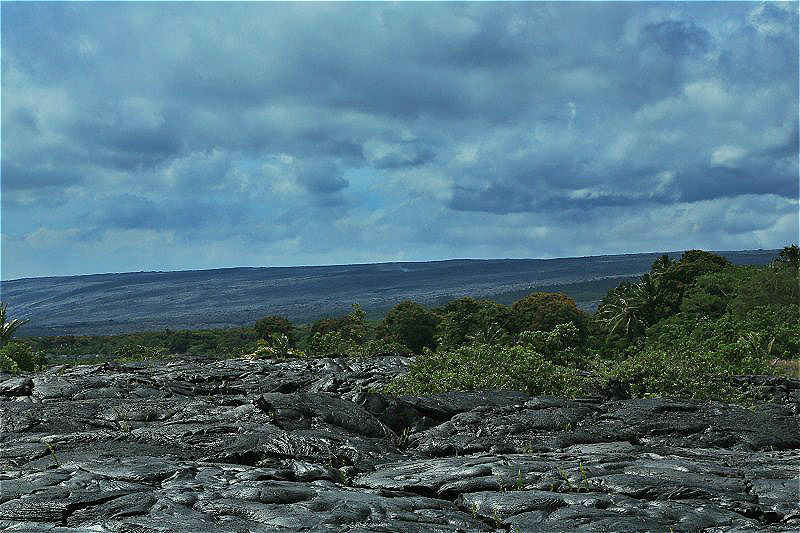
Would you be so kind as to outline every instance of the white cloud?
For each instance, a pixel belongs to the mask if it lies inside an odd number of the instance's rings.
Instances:
[[[34,248],[50,248],[54,246],[61,245],[80,234],[81,230],[77,228],[59,229],[53,229],[40,227],[24,236],[24,243]]]
[[[763,1],[750,11],[747,16],[748,23],[754,27],[758,32],[773,36],[784,34],[792,34],[791,17],[797,18],[797,2],[785,2]]]
[[[634,134],[629,132],[625,132],[618,135],[614,141],[610,144],[606,150],[606,157],[611,160],[618,161],[624,160],[627,156],[629,152],[634,146],[636,139]]]
[[[731,102],[728,91],[723,83],[717,79],[707,79],[686,84],[684,88],[684,92],[690,104],[702,110],[719,110],[729,105]]]
[[[716,166],[732,166],[746,154],[746,152],[742,147],[733,145],[723,145],[715,148],[711,155],[711,165]]]

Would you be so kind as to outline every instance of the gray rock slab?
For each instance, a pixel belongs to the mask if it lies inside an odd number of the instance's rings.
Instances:
[[[0,377],[0,529],[29,532],[88,533],[224,533],[292,531],[346,532],[637,531],[800,531],[798,500],[800,461],[796,391],[800,390],[800,380],[740,376],[742,384],[757,384],[763,402],[751,408],[681,399],[616,400],[533,397],[510,391],[453,392],[425,397],[392,397],[381,390],[408,367],[409,357],[387,356],[354,361],[343,359],[181,361],[61,366],[39,373]]]

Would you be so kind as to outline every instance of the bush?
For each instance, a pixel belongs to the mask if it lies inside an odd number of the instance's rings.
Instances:
[[[407,374],[394,380],[386,390],[392,394],[405,395],[426,395],[445,391],[502,389],[523,391],[531,395],[548,395],[571,396],[579,395],[585,382],[573,369],[551,363],[543,355],[528,347],[519,345],[502,347],[483,344],[473,344],[448,350],[431,351],[426,349],[410,366]]]
[[[29,345],[18,342],[8,342],[0,348],[0,370],[15,372],[20,371],[34,371],[43,369],[47,364],[47,357],[42,353],[33,351]]]
[[[551,332],[535,331],[523,331],[518,338],[518,343],[531,349],[541,354],[550,362],[561,365],[584,366],[586,354],[579,330],[573,323],[569,322],[565,324],[558,324]]]
[[[693,351],[679,351],[669,352],[651,348],[647,348],[632,356],[615,364],[606,376],[608,380],[618,380],[628,385],[632,396],[638,398],[651,396],[681,398],[708,399],[730,402],[742,402],[743,391],[726,381],[727,369],[717,358],[710,354]]]
[[[453,348],[476,342],[488,344],[501,344],[506,343],[510,340],[511,324],[511,311],[507,306],[486,300],[476,300],[469,297],[465,297],[450,302],[443,307],[437,310],[441,318],[437,330],[437,340],[440,345],[446,348]]]
[[[741,316],[746,314],[752,309],[767,305],[790,306],[797,306],[800,302],[800,280],[797,269],[787,262],[776,262],[772,266],[757,269],[749,278],[744,280],[738,288],[736,296],[730,303],[731,311]]]
[[[333,331],[325,333],[314,333],[309,342],[309,352],[317,356],[338,355],[343,355],[354,350],[357,344],[340,331]]]
[[[754,351],[761,353],[764,359],[774,358],[789,359],[798,357],[798,338],[800,334],[800,319],[797,306],[762,306],[752,309],[743,317],[728,313],[718,318],[704,317],[697,317],[684,313],[680,313],[660,322],[648,331],[646,346],[670,352],[684,350],[708,354],[717,358],[721,364],[731,365],[729,371],[735,373],[762,373],[766,368],[749,369],[740,365],[740,361],[748,360]],[[754,335],[762,338],[761,345],[757,346],[740,342],[741,338],[755,339]]]
[[[167,354],[166,348],[162,347],[155,347],[132,344],[124,344],[112,352],[115,359],[123,361],[140,361],[152,359],[163,359]]]
[[[576,326],[582,336],[586,336],[588,317],[583,311],[578,309],[574,300],[561,293],[552,293],[536,292],[523,297],[512,305],[511,310],[516,331],[550,331],[559,324],[565,324],[571,322]]]
[[[309,342],[309,351],[315,356],[342,356],[354,358],[359,358],[388,353],[395,354],[406,354],[410,352],[409,348],[395,341],[374,339],[360,343],[355,342],[340,331],[336,331],[323,334],[316,333]]]
[[[7,372],[16,373],[21,371],[21,370],[15,361],[0,351],[0,372]]]
[[[733,386],[726,377],[733,375],[775,373],[776,369],[771,364],[772,359],[788,359],[797,357],[800,331],[797,306],[773,306],[755,307],[743,317],[728,313],[718,317],[698,315],[682,312],[660,322],[648,331],[647,338],[627,352],[628,357],[615,363],[607,376],[628,383],[633,396],[641,397],[651,395],[694,398],[734,402],[740,402],[744,392]]]
[[[386,314],[381,325],[382,333],[387,339],[392,340],[407,347],[416,354],[421,354],[424,348],[434,349],[436,344],[435,338],[436,330],[439,320],[435,314],[417,303],[410,301],[404,301],[393,308]]]
[[[285,335],[292,347],[296,344],[296,339],[293,334],[293,326],[289,320],[280,316],[267,316],[256,321],[254,328],[260,340],[269,340],[273,334]]]
[[[787,265],[796,270],[800,267],[800,249],[797,244],[792,244],[792,245],[784,247],[775,259],[773,263],[773,266]]]

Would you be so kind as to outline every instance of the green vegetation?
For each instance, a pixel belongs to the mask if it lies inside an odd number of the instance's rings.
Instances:
[[[386,314],[381,325],[381,337],[396,342],[407,347],[416,354],[420,354],[424,348],[434,349],[436,344],[436,329],[440,319],[435,314],[419,304],[411,301],[404,301],[393,308]]]
[[[296,340],[293,326],[289,320],[280,316],[268,316],[256,321],[254,328],[256,333],[260,339],[266,341],[271,339],[273,335],[281,335],[285,337],[291,347],[296,345]]]
[[[213,358],[223,358],[238,357],[256,350],[259,337],[254,328],[230,328],[214,330],[166,330],[158,332],[147,332],[106,336],[91,335],[87,336],[54,336],[23,339],[29,345],[35,350],[62,357],[68,357],[75,361],[97,362],[97,360],[110,360],[121,357],[126,358],[156,358],[157,353],[164,353],[175,356],[199,356]],[[124,353],[132,351],[131,347],[140,347],[132,350],[139,353]]]
[[[0,302],[0,346],[5,345],[14,334],[19,327],[25,324],[28,320],[16,319],[9,319],[7,315],[7,304],[3,302]]]
[[[380,320],[370,321],[357,303],[343,316],[322,318],[309,325],[294,325],[284,317],[268,316],[257,320],[252,328],[195,331],[181,330],[109,336],[49,337],[7,342],[20,321],[6,321],[5,306],[1,306],[4,335],[0,354],[0,371],[32,370],[45,365],[43,353],[80,357],[95,354],[118,360],[156,360],[185,356],[270,358],[347,356],[356,358],[385,353],[416,354],[407,374],[391,383],[389,393],[419,395],[451,390],[514,389],[537,395],[581,396],[590,382],[621,382],[634,397],[663,396],[741,401],[745,392],[733,386],[730,375],[797,373],[800,366],[800,285],[798,275],[798,246],[787,246],[769,266],[734,266],[722,257],[699,250],[686,251],[676,262],[664,255],[654,262],[649,272],[637,279],[628,279],[609,289],[594,315],[585,314],[564,294],[538,292],[522,296],[510,305],[464,297],[432,309],[410,301],[400,302]]]
[[[7,304],[0,301],[0,371],[9,372],[31,371],[38,370],[46,366],[47,361],[46,357],[43,353],[34,351],[29,345],[19,342],[12,342],[11,338],[19,327],[28,321],[17,319],[9,319],[7,313]]]
[[[440,318],[437,328],[436,338],[438,346],[447,349],[459,347],[472,342],[494,344],[502,344],[507,343],[513,330],[511,310],[507,306],[486,300],[476,300],[469,297],[465,297],[450,302],[440,308],[434,310]]]
[[[411,366],[408,374],[392,383],[390,391],[399,394],[422,394],[450,390],[495,388],[523,390],[531,394],[580,395],[589,375],[606,382],[613,380],[623,383],[634,397],[659,396],[743,401],[746,392],[732,385],[731,375],[783,373],[784,369],[796,369],[800,346],[800,324],[797,246],[785,248],[772,264],[764,267],[734,266],[724,258],[699,250],[690,250],[673,262],[666,255],[658,259],[647,274],[634,281],[625,281],[609,291],[592,318],[581,313],[567,297],[558,294],[536,293],[524,297],[511,306],[509,315],[492,303],[461,299],[444,306],[439,331],[439,348],[424,351]]]
[[[516,331],[549,331],[561,324],[572,323],[578,330],[581,336],[585,336],[587,331],[588,316],[582,311],[578,309],[574,300],[560,293],[551,293],[537,292],[526,296],[517,301],[511,306],[511,310]]]
[[[647,276],[652,284],[652,293],[646,297],[632,297],[622,306],[616,294],[602,303],[594,318],[604,326],[607,334],[602,351],[608,379],[617,379],[629,385],[634,396],[654,395],[738,401],[744,392],[733,387],[727,377],[732,375],[778,373],[787,365],[777,365],[778,361],[797,360],[800,346],[800,314],[798,310],[798,268],[791,260],[795,246],[785,248],[772,264],[765,267],[733,266],[723,259],[701,251],[686,252],[679,261],[665,267],[656,264]],[[614,319],[623,307],[636,326],[626,329],[614,326],[622,323]]]
[[[19,342],[9,342],[0,347],[0,371],[18,372],[21,371],[32,371],[39,370],[45,367],[47,363],[47,358],[43,353],[33,351],[29,345]]]
[[[454,390],[472,390],[499,389],[520,390],[532,395],[570,395],[579,393],[583,380],[574,369],[552,363],[532,348],[520,345],[502,347],[478,343],[434,351],[427,350],[412,363],[408,373],[391,384],[388,391],[396,394],[421,395]]]

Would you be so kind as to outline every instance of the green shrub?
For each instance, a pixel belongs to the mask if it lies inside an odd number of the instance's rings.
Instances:
[[[362,342],[355,342],[340,330],[328,333],[314,335],[309,342],[309,351],[316,356],[342,356],[354,358],[362,358],[384,353],[399,354],[406,354],[410,352],[409,348],[393,340],[381,339],[373,339]]]
[[[657,349],[647,348],[633,356],[616,363],[607,374],[607,379],[615,379],[627,384],[633,397],[648,397],[652,396],[681,398],[708,399],[731,402],[738,402],[742,400],[743,392],[726,381],[727,369],[717,358],[709,354],[690,351],[681,351],[669,352]]]
[[[772,374],[780,370],[771,365],[771,360],[797,358],[800,329],[797,306],[773,306],[754,308],[743,318],[727,312],[720,317],[698,316],[685,312],[681,312],[660,322],[649,330],[646,339],[626,352],[627,357],[614,363],[608,376],[628,383],[635,397],[651,395],[710,399],[739,402],[744,392],[733,387],[727,377],[744,374]]]
[[[756,350],[766,359],[776,358],[783,359],[790,359],[798,357],[800,330],[800,319],[797,306],[768,306],[753,308],[743,317],[728,313],[717,318],[705,317],[696,317],[682,312],[660,322],[648,331],[646,346],[670,352],[684,350],[709,354],[716,357],[720,362],[730,366],[729,371],[739,373],[749,373],[748,368],[740,366],[740,362],[752,357],[751,351]],[[739,342],[740,338],[754,338],[759,337],[761,345],[757,347],[751,342],[747,343]],[[754,346],[750,351],[746,346]],[[760,371],[766,370],[759,367]]]
[[[113,354],[114,358],[120,361],[141,361],[153,359],[164,359],[167,355],[167,350],[162,347],[154,347],[135,344],[125,344],[114,350]]]
[[[381,333],[386,338],[408,347],[412,351],[417,354],[422,353],[423,348],[435,348],[436,343],[435,338],[436,330],[439,320],[437,315],[417,303],[410,301],[404,301],[393,308],[386,314],[381,325]]]
[[[773,262],[773,266],[780,266],[785,264],[797,271],[800,266],[800,249],[797,244],[792,244],[792,245],[784,247]]]
[[[15,361],[5,354],[0,351],[0,372],[7,372],[16,373],[21,371],[21,370]]]
[[[585,380],[573,369],[551,363],[541,354],[526,346],[493,346],[485,344],[473,344],[446,350],[431,351],[426,349],[410,366],[407,374],[394,380],[387,389],[389,393],[409,395],[425,395],[445,391],[502,389],[523,391],[532,395],[549,395],[570,396],[579,395]]]
[[[731,266],[730,262],[724,257],[700,250],[690,250],[683,253],[680,259],[663,269],[657,277],[657,284],[659,292],[659,319],[675,313],[679,310],[685,290],[693,285],[695,281],[702,275],[717,272]]]
[[[344,355],[354,350],[357,344],[341,331],[333,331],[325,333],[315,333],[309,341],[309,351],[314,355],[320,356],[333,355]]]
[[[550,362],[562,365],[583,366],[586,354],[579,330],[573,323],[569,322],[565,324],[558,324],[551,332],[537,331],[522,331],[518,337],[518,344],[525,346],[541,354]]]
[[[47,357],[42,353],[33,351],[29,345],[18,342],[8,342],[0,348],[0,369],[5,369],[12,372],[21,371],[34,371],[42,369],[47,365]]]
[[[787,306],[797,306],[800,302],[800,280],[797,269],[787,262],[776,262],[772,266],[759,268],[752,276],[742,282],[738,289],[736,298],[731,301],[730,306],[731,312],[740,315],[745,315],[752,309],[766,305]]]
[[[389,339],[372,339],[356,347],[353,351],[347,354],[357,358],[370,357],[382,354],[405,355],[411,354],[411,350],[405,345],[396,341]]]
[[[680,307],[681,311],[690,315],[718,317],[727,311],[732,301],[736,299],[742,286],[748,284],[750,279],[764,269],[753,266],[731,266],[720,271],[699,276],[690,287],[685,290]]]

